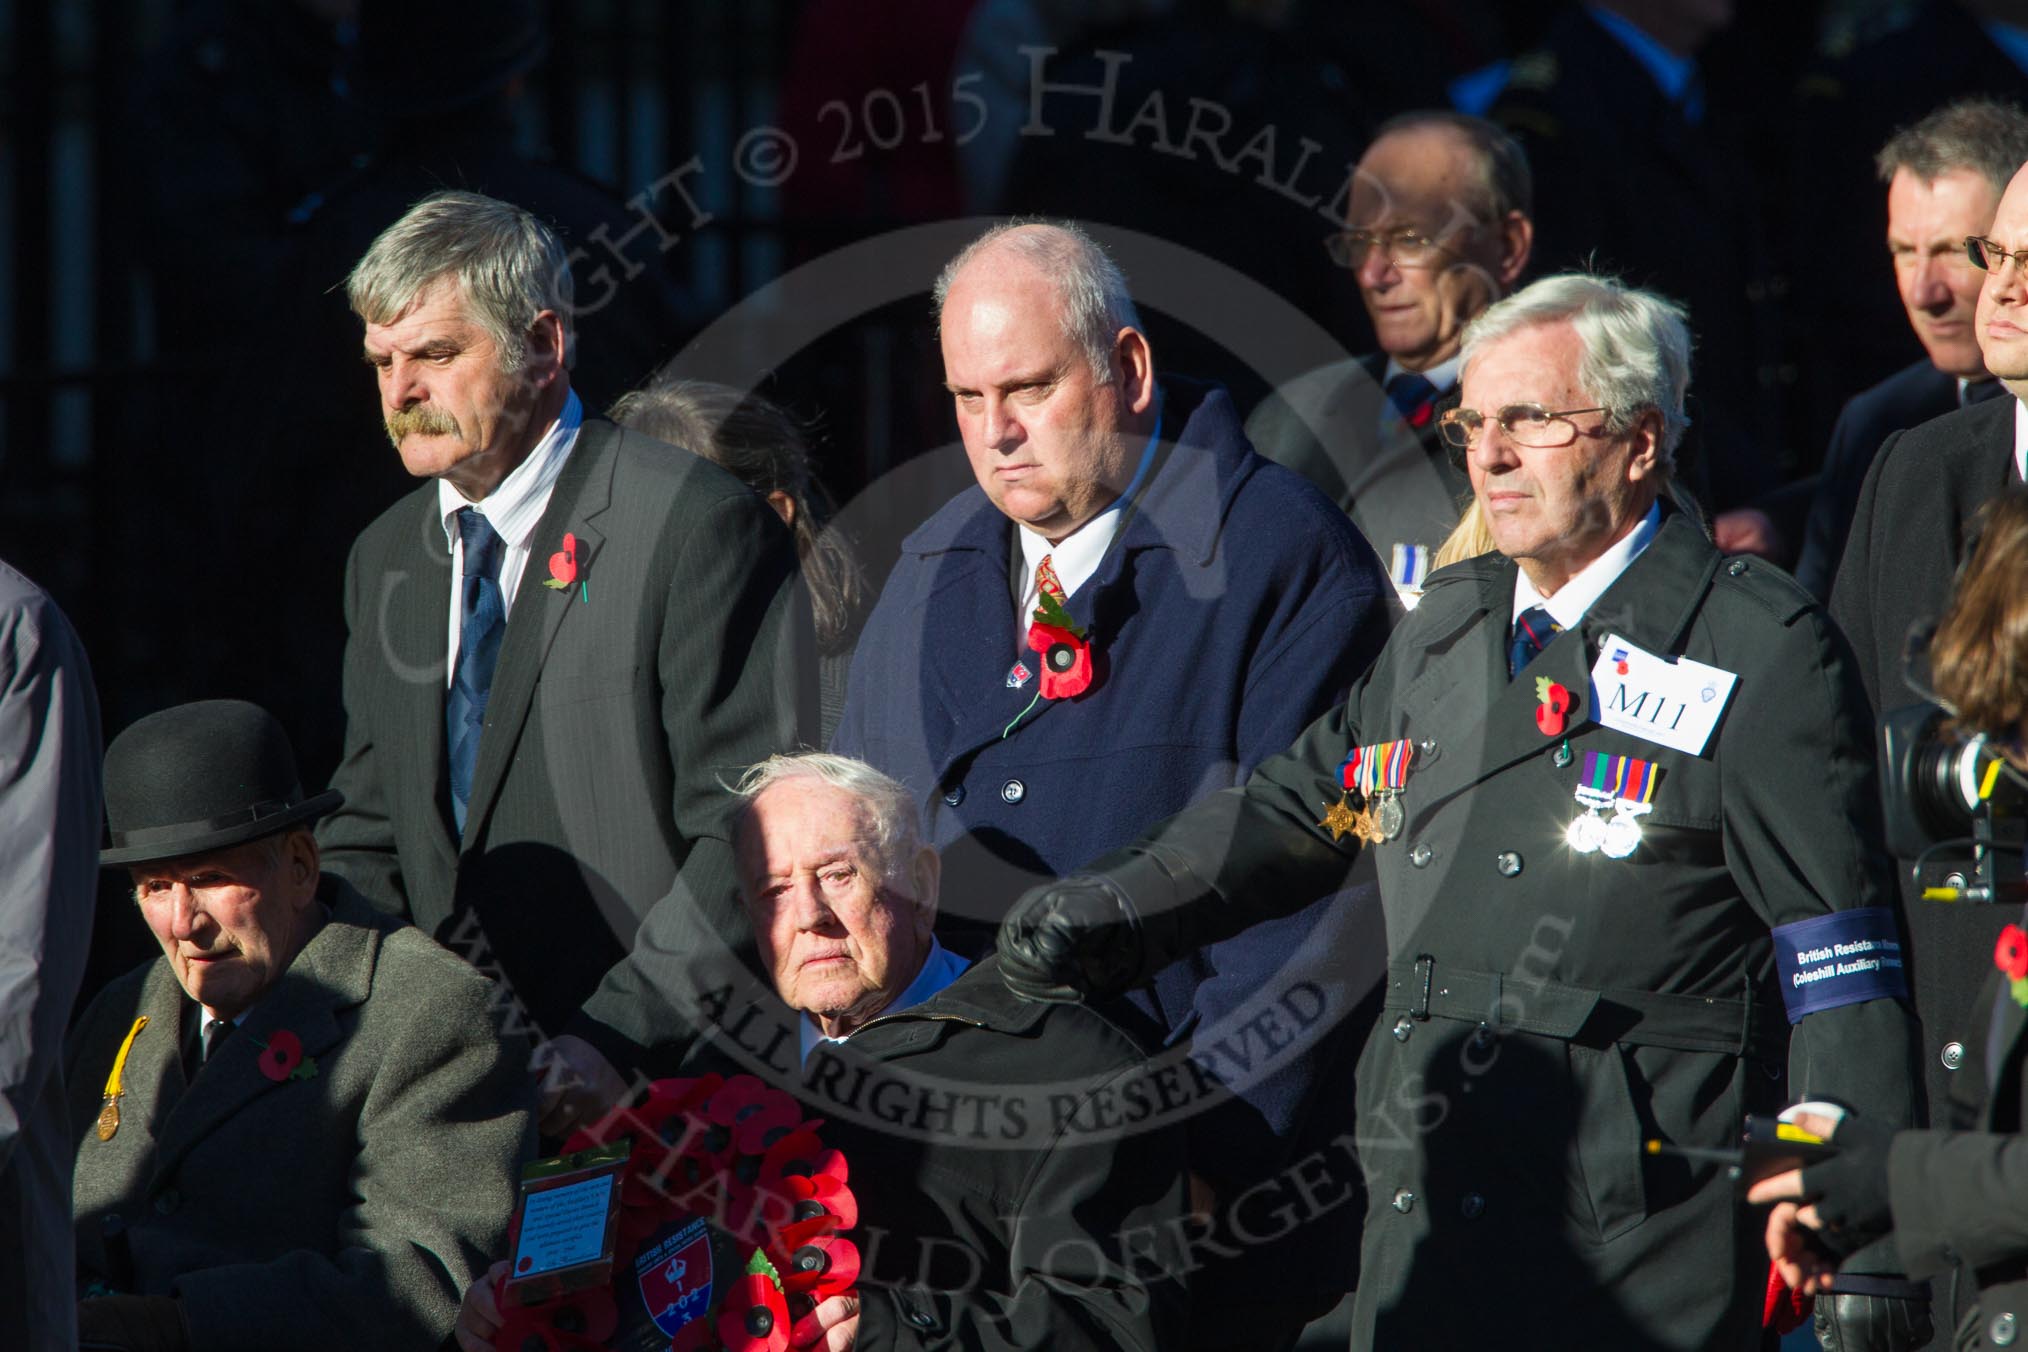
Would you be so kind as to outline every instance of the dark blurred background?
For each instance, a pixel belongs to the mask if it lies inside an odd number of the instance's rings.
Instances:
[[[967,476],[953,434],[926,294],[956,226],[898,266],[872,246],[912,228],[1018,211],[1070,215],[1175,246],[1146,315],[1161,365],[1226,380],[1246,408],[1315,348],[1291,340],[1286,368],[1259,359],[1263,324],[1368,349],[1357,291],[1320,248],[1351,163],[1387,115],[1453,101],[1509,122],[1546,170],[1538,272],[1590,257],[1680,292],[1700,288],[1702,364],[1742,428],[1752,483],[1712,484],[1713,507],[1728,507],[1813,470],[1841,401],[1921,354],[1895,296],[1871,156],[1890,131],[1959,93],[2028,94],[2028,76],[1991,34],[2001,0],[1642,0],[1619,7],[1699,26],[1700,117],[1690,146],[1632,141],[1581,94],[1597,81],[1556,46],[1575,6],[1550,0],[577,0],[0,0],[0,554],[53,590],[85,635],[111,734],[139,715],[180,699],[233,694],[266,702],[289,724],[311,782],[326,778],[340,749],[341,576],[351,537],[409,486],[384,439],[341,280],[373,236],[428,190],[465,185],[519,202],[552,221],[578,249],[580,358],[574,384],[596,411],[666,360],[759,389],[813,425],[821,470],[855,527],[876,586],[902,533]],[[139,925],[106,933],[89,987],[147,953]],[[1704,176],[1669,198],[1679,161]]]

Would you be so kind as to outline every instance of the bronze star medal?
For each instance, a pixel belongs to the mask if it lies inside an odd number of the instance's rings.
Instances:
[[[1334,842],[1349,832],[1365,843],[1378,843],[1385,838],[1370,814],[1364,810],[1354,811],[1346,794],[1337,802],[1329,805],[1319,825],[1331,831]]]

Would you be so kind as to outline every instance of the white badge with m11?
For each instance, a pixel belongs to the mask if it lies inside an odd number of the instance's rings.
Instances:
[[[1739,679],[1735,673],[1684,658],[1668,659],[1649,653],[1616,634],[1608,634],[1591,674],[1592,716],[1602,725],[1693,755],[1701,755]]]

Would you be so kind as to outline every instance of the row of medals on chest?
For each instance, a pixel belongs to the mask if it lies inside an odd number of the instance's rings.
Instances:
[[[1341,773],[1345,789],[1339,802],[1328,807],[1321,825],[1332,831],[1334,839],[1348,833],[1368,844],[1378,845],[1398,839],[1407,824],[1403,796],[1407,772],[1415,752],[1415,743],[1405,740],[1357,749]],[[1641,816],[1652,810],[1651,802],[1623,796],[1614,789],[1581,783],[1573,795],[1586,810],[1575,817],[1565,832],[1566,843],[1579,854],[1601,853],[1615,859],[1628,858],[1642,841]],[[1567,740],[1556,752],[1559,765],[1570,763]],[[1614,762],[1630,762],[1632,758],[1613,757]],[[1645,763],[1632,762],[1651,774]],[[1362,759],[1367,773],[1358,774]]]

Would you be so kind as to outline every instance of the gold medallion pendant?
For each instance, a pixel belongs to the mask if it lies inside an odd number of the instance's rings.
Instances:
[[[123,1096],[122,1075],[124,1067],[136,1037],[150,1022],[146,1015],[135,1020],[119,1049],[104,1088],[101,1111],[97,1119],[97,1135],[102,1142],[111,1140],[119,1128],[120,1120],[119,1099]]]

